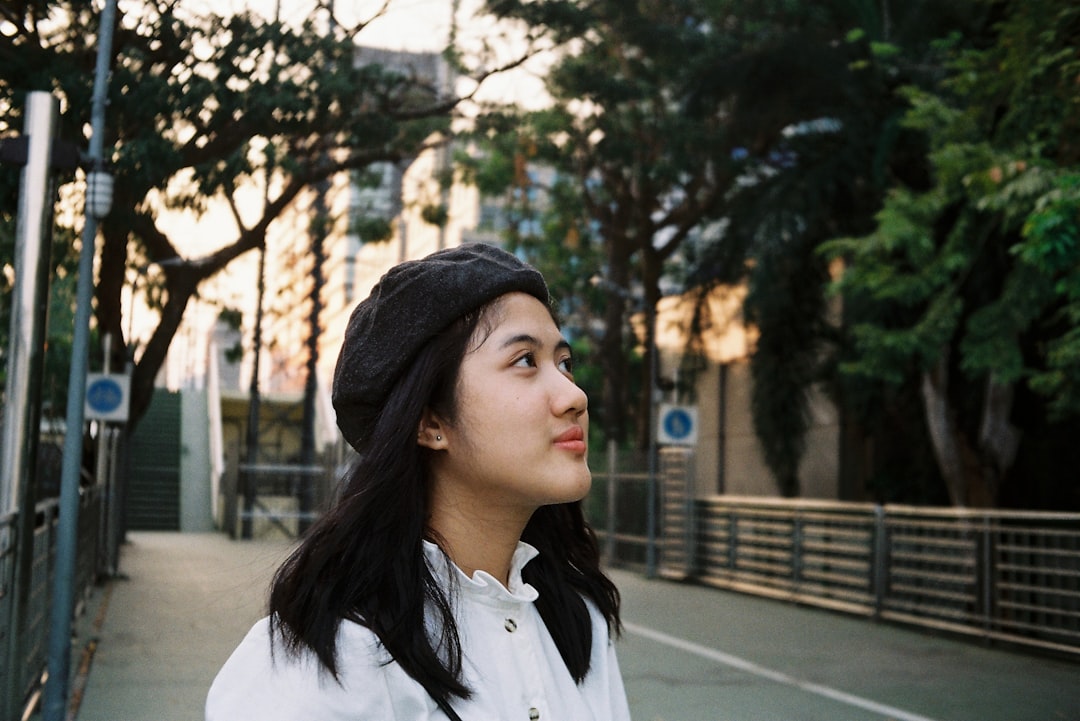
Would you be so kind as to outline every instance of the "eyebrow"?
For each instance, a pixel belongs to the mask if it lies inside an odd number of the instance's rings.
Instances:
[[[501,348],[505,348],[520,343],[525,343],[537,347],[544,347],[544,343],[535,336],[528,334],[518,334],[508,338],[501,344]],[[564,338],[560,337],[560,339],[555,345],[555,350],[563,350],[561,349],[571,350],[570,343]]]

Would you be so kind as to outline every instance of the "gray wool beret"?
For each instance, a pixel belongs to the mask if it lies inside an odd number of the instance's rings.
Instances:
[[[548,306],[550,300],[547,285],[539,272],[504,250],[483,243],[471,243],[434,253],[422,259],[404,262],[391,268],[376,284],[368,297],[357,305],[350,317],[334,373],[332,395],[338,425],[347,441],[358,450],[370,433],[372,420],[402,372],[429,340],[464,315],[509,292],[521,291],[532,295]]]

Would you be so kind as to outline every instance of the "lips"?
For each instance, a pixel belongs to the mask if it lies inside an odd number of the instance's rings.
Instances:
[[[573,426],[565,431],[555,438],[554,445],[562,449],[576,453],[584,453],[586,449],[586,444],[584,438],[584,430],[579,426]]]

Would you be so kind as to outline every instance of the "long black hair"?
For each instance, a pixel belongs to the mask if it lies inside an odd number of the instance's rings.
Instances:
[[[273,578],[269,603],[272,638],[280,637],[288,654],[298,655],[310,650],[331,674],[338,676],[336,637],[342,619],[370,627],[392,658],[434,697],[446,701],[451,695],[467,698],[471,691],[462,681],[462,650],[449,598],[439,586],[425,560],[422,541],[431,539],[427,528],[430,451],[417,444],[417,429],[426,406],[452,419],[458,371],[473,338],[489,320],[497,301],[463,317],[426,344],[392,389],[344,482],[338,501],[311,528]],[[591,624],[585,598],[596,604],[613,635],[620,631],[618,590],[600,570],[597,539],[585,521],[580,502],[539,507],[528,523],[521,539],[535,546],[541,553],[523,569],[523,579],[538,590],[537,608],[573,678],[580,684],[589,671],[592,641]],[[441,638],[428,638],[425,610],[437,613]]]

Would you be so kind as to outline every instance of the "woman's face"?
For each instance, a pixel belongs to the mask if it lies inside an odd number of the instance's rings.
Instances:
[[[490,323],[482,324],[465,355],[457,379],[454,419],[435,418],[438,427],[422,429],[422,444],[434,448],[433,479],[458,500],[492,509],[505,508],[530,514],[543,505],[581,500],[588,491],[591,479],[586,457],[588,430],[587,396],[574,382],[570,349],[543,303],[526,293],[510,293],[498,299],[491,310]]]

